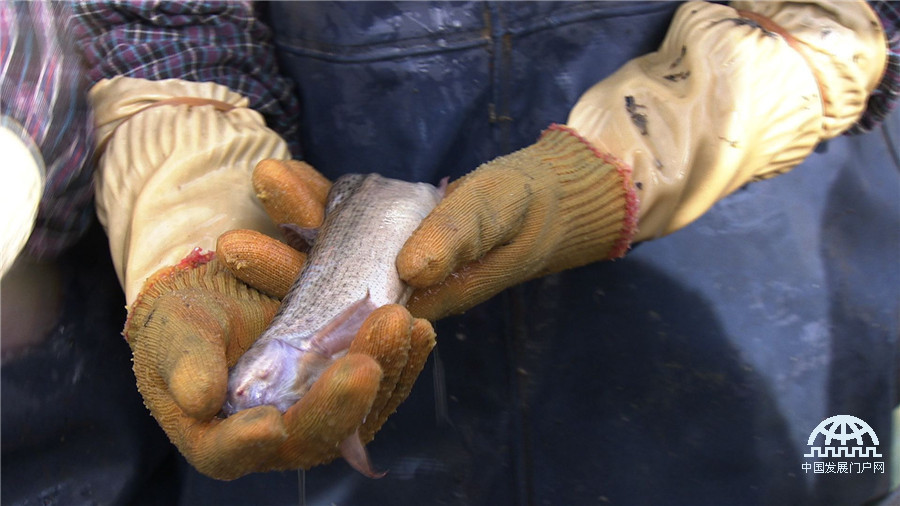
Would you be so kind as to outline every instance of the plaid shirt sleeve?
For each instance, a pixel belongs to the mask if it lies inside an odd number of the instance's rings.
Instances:
[[[37,148],[46,171],[46,181],[33,230],[25,248],[25,254],[39,258],[53,257],[80,238],[91,222],[93,214],[92,197],[92,175],[93,119],[86,101],[86,82],[83,78],[83,67],[67,26],[71,6],[63,2],[13,2],[0,0],[0,119],[11,124]]]
[[[879,85],[869,97],[866,111],[860,120],[845,133],[850,135],[868,132],[877,127],[892,110],[900,96],[900,2],[875,1],[870,4],[880,18],[887,40],[887,54],[888,58],[885,72]]]
[[[300,156],[298,137],[299,105],[289,80],[279,74],[268,28],[259,21],[250,2],[172,1],[151,1],[135,2],[82,0],[74,3],[73,29],[88,66],[88,76],[92,85],[102,79],[121,75],[152,80],[175,78],[198,82],[214,82],[226,86],[248,98],[252,108],[264,115],[268,126],[277,132],[287,141],[294,156]]]

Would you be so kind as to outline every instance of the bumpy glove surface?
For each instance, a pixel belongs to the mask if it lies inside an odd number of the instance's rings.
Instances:
[[[434,331],[427,321],[414,319],[404,308],[394,305],[378,308],[363,324],[347,355],[337,360],[318,380],[307,395],[282,415],[271,405],[242,411],[228,418],[217,417],[226,396],[228,370],[252,344],[272,318],[284,293],[302,266],[303,256],[269,237],[250,231],[234,231],[221,237],[217,255],[196,253],[176,266],[160,270],[144,286],[131,308],[124,332],[134,353],[134,372],[147,407],[188,461],[204,474],[219,479],[232,479],[254,472],[312,467],[330,461],[343,454],[353,466],[374,477],[362,446],[343,443],[349,440],[367,443],[408,394],[434,343]],[[280,209],[299,209],[286,206],[280,193],[286,182],[310,171],[289,170],[292,164],[277,162],[273,171],[259,171],[257,190],[268,197],[262,199],[276,216]],[[313,204],[287,218],[308,226],[310,208],[314,219],[318,211]],[[230,263],[242,276],[253,278],[256,289],[235,278],[220,259]],[[254,279],[260,269],[266,273]]]
[[[397,263],[401,278],[418,288],[407,305],[414,315],[432,320],[463,311],[487,299],[506,288],[536,277],[600,260],[620,257],[626,252],[635,229],[636,202],[628,168],[613,157],[599,152],[567,127],[551,126],[537,143],[520,151],[487,163],[450,185],[447,196],[422,223],[400,252]]]
[[[878,83],[885,64],[885,39],[875,15],[864,2],[735,2],[735,8],[704,2],[689,2],[680,7],[659,50],[635,59],[587,91],[570,112],[567,129],[552,128],[534,145],[486,164],[450,186],[450,195],[429,215],[397,258],[400,277],[419,289],[408,305],[413,314],[432,319],[467,309],[510,286],[541,275],[621,255],[630,241],[648,240],[668,234],[692,222],[719,200],[747,183],[784,173],[802,161],[820,140],[833,137],[852,125],[863,112],[867,96]]]

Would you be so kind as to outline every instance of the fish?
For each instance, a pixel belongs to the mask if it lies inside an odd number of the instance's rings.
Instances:
[[[400,279],[395,263],[400,250],[421,222],[442,199],[447,180],[439,188],[427,183],[413,183],[372,174],[346,174],[334,182],[328,194],[322,226],[315,231],[288,225],[294,236],[313,241],[305,265],[282,302],[269,326],[229,372],[228,390],[223,412],[227,416],[259,405],[272,405],[283,412],[302,398],[328,366],[346,353],[353,339],[367,317],[377,308],[387,304],[406,304],[413,290]],[[345,441],[351,454],[365,454],[358,436],[354,434],[355,441]],[[367,461],[354,463],[349,457],[348,462],[362,472],[371,476]]]

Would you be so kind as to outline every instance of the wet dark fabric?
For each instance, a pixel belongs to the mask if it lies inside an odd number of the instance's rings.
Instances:
[[[404,3],[381,2],[361,4],[350,3],[266,4],[281,70],[295,81],[301,109],[301,142],[305,159],[331,179],[346,172],[378,172],[391,177],[435,183],[445,176],[458,177],[482,163],[535,142],[540,132],[552,122],[564,123],[571,108],[585,90],[629,60],[656,49],[663,38],[677,4],[636,4],[629,2],[572,3]]]
[[[375,467],[390,471],[382,480],[368,480],[340,461],[304,473],[307,504],[372,505],[399,504],[858,505],[888,494],[892,439],[891,410],[900,403],[900,307],[900,116],[895,111],[883,126],[868,134],[832,140],[789,174],[751,185],[718,203],[697,222],[668,237],[637,246],[624,259],[576,269],[510,289],[468,313],[437,322],[438,345],[409,398],[368,447]],[[265,4],[281,67],[294,80],[301,105],[301,139],[307,159],[331,178],[346,172],[370,172],[435,183],[442,176],[458,177],[481,163],[532,143],[550,122],[562,122],[581,93],[633,57],[654,50],[664,35],[676,4],[588,3],[345,4]],[[128,368],[127,346],[115,338],[124,317],[115,278],[106,260],[84,272],[79,258],[65,266],[74,283],[65,320],[32,361],[3,365],[3,499],[10,504],[297,504],[298,473],[265,473],[225,483],[208,479],[187,466],[142,407]],[[887,473],[828,475],[803,470],[809,434],[825,417],[846,413],[866,421],[878,436]],[[69,354],[52,351],[61,341],[77,348],[96,366],[56,383],[38,382],[33,371],[72,371]],[[74,430],[92,409],[120,413],[121,418],[93,417],[95,432]],[[78,250],[105,258],[103,237],[93,235]],[[50,434],[66,441],[43,437],[68,413],[69,421]],[[60,391],[73,400],[59,410]]]
[[[4,360],[0,368],[0,434],[2,438],[1,479],[2,504],[45,505],[132,504],[136,498],[145,497],[143,504],[170,504],[178,499],[172,485],[177,462],[166,437],[144,406],[136,388],[131,366],[131,352],[121,333],[124,315],[124,296],[114,272],[104,233],[96,220],[85,237],[58,261],[61,290],[61,310],[58,315],[48,311],[45,317],[56,320],[53,329],[40,344]],[[16,294],[3,291],[4,303]],[[3,318],[15,317],[4,311]]]

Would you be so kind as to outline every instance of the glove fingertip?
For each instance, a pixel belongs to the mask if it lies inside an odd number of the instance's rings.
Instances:
[[[305,263],[306,255],[264,234],[251,230],[232,230],[221,235],[217,242],[216,254],[236,278],[266,294],[280,299],[284,297]]]
[[[310,190],[316,197],[318,201],[324,205],[327,199],[328,193],[331,187],[332,183],[308,163],[301,160],[290,160],[286,162],[286,167],[290,170],[306,184]]]
[[[407,340],[411,325],[411,316],[404,306],[396,304],[389,304],[378,308],[369,315],[364,322],[350,348],[349,353],[364,353],[372,355],[373,347],[382,348],[386,345],[393,347],[395,336],[399,336],[401,342]]]
[[[414,318],[413,327],[411,333],[411,345],[413,349],[423,351],[426,357],[436,344],[436,333],[432,324],[429,320],[422,318]]]
[[[455,259],[452,253],[453,249],[447,246],[451,243],[445,235],[435,231],[434,227],[424,223],[417,231],[409,238],[397,257],[396,266],[401,279],[415,288],[421,288],[433,285],[441,282],[449,275],[455,265]]]
[[[225,400],[226,394],[227,370],[223,356],[218,358],[210,355],[202,356],[195,354],[184,354],[177,363],[166,379],[169,389],[176,404],[191,418],[206,419],[212,418],[219,412]]]
[[[436,343],[436,335],[430,321],[416,317],[413,321],[409,335],[409,344],[405,353],[405,360],[401,370],[394,371],[395,378],[390,390],[383,397],[379,391],[379,397],[359,433],[363,441],[370,441],[388,418],[408,396],[417,378],[421,372],[429,355]]]
[[[258,163],[252,175],[252,182],[258,198],[274,223],[293,223],[303,227],[318,227],[324,218],[324,201],[321,196],[322,186],[320,182],[310,182],[307,174],[298,174],[287,161],[268,159]]]

